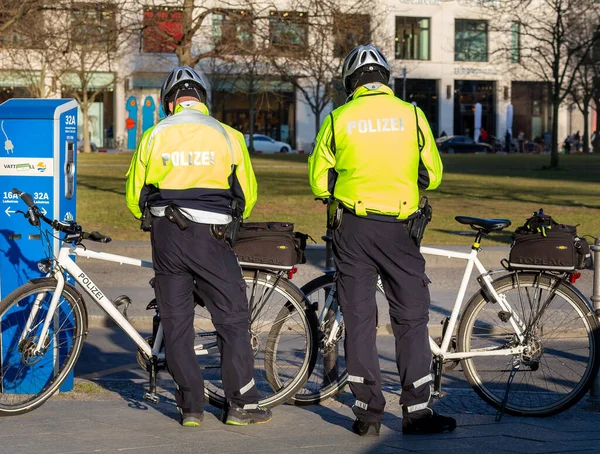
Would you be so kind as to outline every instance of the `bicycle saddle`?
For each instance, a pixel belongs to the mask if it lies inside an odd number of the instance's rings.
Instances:
[[[469,225],[474,229],[482,229],[489,232],[494,231],[499,231],[511,225],[511,221],[507,219],[494,219],[478,218],[467,216],[456,216],[455,219],[458,222],[462,224]]]

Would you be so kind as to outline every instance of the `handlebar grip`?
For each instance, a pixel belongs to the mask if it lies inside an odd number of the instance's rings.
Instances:
[[[108,243],[112,241],[112,239],[108,236],[106,236],[96,231],[91,232],[83,234],[83,239],[88,239],[92,241],[104,243]]]
[[[16,188],[13,188],[12,191],[13,194],[17,194],[24,202],[29,208],[34,207],[35,205],[32,198],[30,194],[21,191]]]

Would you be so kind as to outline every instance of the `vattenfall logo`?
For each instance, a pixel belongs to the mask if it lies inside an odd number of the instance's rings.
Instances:
[[[45,172],[46,170],[46,164],[43,162],[38,162],[37,166],[37,170],[41,173]]]
[[[14,169],[18,171],[27,171],[32,170],[35,168],[33,166],[27,163],[19,163],[17,164],[4,164],[4,168],[7,169]]]

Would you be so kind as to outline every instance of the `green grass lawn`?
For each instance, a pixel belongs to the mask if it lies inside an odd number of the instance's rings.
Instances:
[[[425,192],[433,208],[433,219],[425,235],[424,244],[452,245],[457,244],[469,244],[469,239],[459,233],[470,230],[468,226],[462,226],[453,219],[457,215],[509,218],[513,223],[506,233],[492,235],[487,244],[509,244],[511,232],[536,210],[542,208],[560,223],[579,224],[578,230],[580,234],[600,235],[600,155],[575,155],[561,156],[559,170],[546,170],[550,156],[530,155],[443,155],[445,170],[442,184],[436,191]],[[139,231],[139,221],[135,220],[125,206],[125,177],[132,153],[94,154],[78,156],[78,220],[87,231],[97,230],[117,240],[149,240],[149,234]],[[308,233],[319,242],[325,227],[325,207],[314,200],[307,181],[306,155],[270,155],[252,157],[259,186],[259,198],[251,216],[250,221],[283,221],[294,222],[297,230]]]

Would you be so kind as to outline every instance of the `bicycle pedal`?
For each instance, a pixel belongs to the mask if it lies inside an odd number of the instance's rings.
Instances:
[[[155,393],[146,392],[143,396],[144,400],[145,400],[154,404],[158,404],[159,402],[159,398],[157,394]]]

